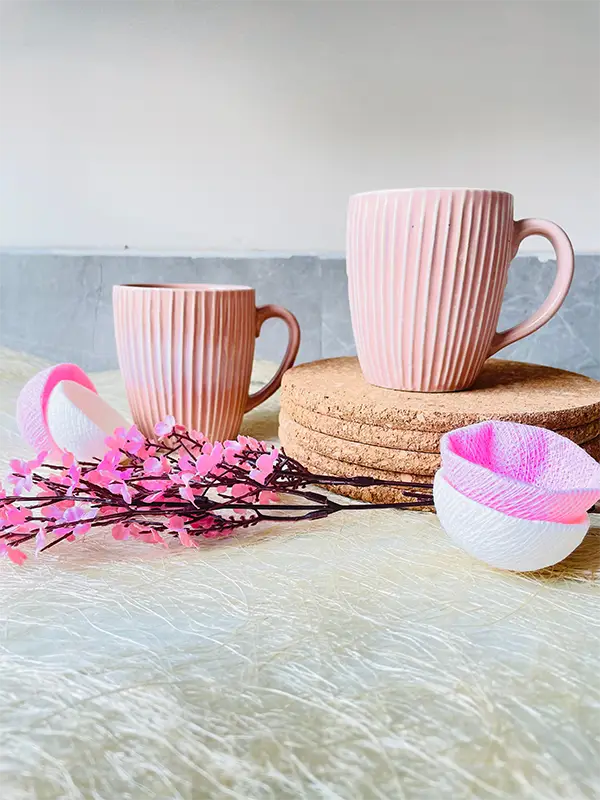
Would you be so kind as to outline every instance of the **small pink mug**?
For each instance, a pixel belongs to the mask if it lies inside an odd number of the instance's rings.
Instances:
[[[426,392],[454,391],[467,388],[475,381],[486,359],[502,348],[538,330],[559,310],[569,290],[575,266],[571,242],[560,226],[545,220],[533,219],[513,220],[513,195],[501,191],[473,189],[435,189],[421,188],[367,192],[350,197],[347,232],[347,265],[352,323],[361,367],[366,381],[386,388]],[[556,252],[557,276],[548,296],[540,308],[525,321],[501,333],[496,330],[510,263],[525,236],[540,235],[549,240]]]
[[[171,414],[178,423],[201,432],[213,441],[230,439],[238,434],[243,415],[267,399],[279,388],[284,372],[293,365],[300,344],[300,329],[295,315],[283,308],[272,304],[256,308],[254,291],[251,287],[201,284],[168,284],[164,285],[122,285],[113,287],[113,302],[118,358],[134,420],[145,436],[154,437],[154,424]],[[282,363],[270,382],[254,394],[248,395],[256,339],[265,320],[273,317],[282,318],[289,328],[289,342]]]

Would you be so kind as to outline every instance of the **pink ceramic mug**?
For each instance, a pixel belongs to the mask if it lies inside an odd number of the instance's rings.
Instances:
[[[502,348],[536,331],[557,312],[569,291],[574,269],[573,249],[565,231],[550,221],[534,219],[513,220],[513,196],[503,191],[471,189],[427,189],[423,188],[368,192],[350,197],[347,233],[347,265],[352,322],[359,360],[365,379],[375,385],[395,389],[428,392],[451,391],[467,388],[475,381],[486,359]],[[540,308],[525,321],[503,332],[496,331],[510,264],[523,238],[538,234],[552,242],[557,258],[557,276],[548,296]]]
[[[200,431],[213,441],[233,438],[238,434],[243,414],[268,399],[279,387],[284,372],[293,365],[300,344],[300,330],[296,317],[286,309],[272,305],[256,308],[254,291],[251,287],[201,284],[169,284],[165,285],[120,285],[112,290],[118,358],[134,420],[145,436],[153,436],[154,424],[169,414],[188,428]],[[272,317],[282,318],[289,328],[289,343],[281,365],[269,383],[254,394],[248,395],[256,340],[264,320]]]

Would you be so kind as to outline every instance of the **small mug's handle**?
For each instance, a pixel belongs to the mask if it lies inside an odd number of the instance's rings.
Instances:
[[[488,356],[492,355],[506,346],[523,338],[536,331],[552,318],[564,301],[572,282],[574,271],[574,254],[572,245],[565,231],[554,223],[547,220],[529,218],[515,221],[512,248],[512,259],[516,256],[520,244],[527,236],[540,235],[547,239],[552,245],[556,253],[557,271],[554,283],[546,299],[539,309],[526,320],[502,332],[496,332],[493,338]]]
[[[275,305],[267,305],[256,308],[256,337],[259,336],[263,323],[270,318],[281,318],[289,328],[289,339],[287,349],[279,368],[271,380],[263,387],[253,394],[249,395],[246,407],[246,411],[252,410],[271,396],[280,386],[283,375],[294,363],[300,344],[300,329],[299,324],[295,316],[285,308]]]

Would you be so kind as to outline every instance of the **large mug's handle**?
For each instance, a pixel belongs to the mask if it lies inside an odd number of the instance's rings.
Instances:
[[[300,329],[299,324],[295,316],[285,308],[275,305],[266,305],[256,308],[256,337],[259,336],[263,323],[270,318],[280,318],[287,324],[289,331],[289,339],[287,349],[279,368],[271,380],[263,387],[253,394],[249,395],[246,407],[246,411],[252,410],[271,396],[280,386],[283,375],[293,364],[297,355],[300,343]]]
[[[528,218],[514,222],[514,233],[512,247],[512,259],[516,256],[520,243],[529,235],[540,235],[547,239],[552,245],[556,253],[557,271],[554,283],[546,299],[539,309],[526,320],[502,332],[496,332],[493,338],[488,356],[492,355],[506,346],[523,338],[536,331],[552,318],[564,301],[572,282],[574,271],[574,254],[572,245],[565,231],[554,223],[546,220]]]

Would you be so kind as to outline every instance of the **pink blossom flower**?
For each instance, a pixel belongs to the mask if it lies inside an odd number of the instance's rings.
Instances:
[[[126,540],[130,538],[130,532],[128,527],[122,523],[118,523],[113,526],[112,531],[112,535],[114,539],[119,540]]]
[[[19,508],[11,505],[0,507],[0,528],[7,528],[19,525],[25,522],[29,515],[26,509]]]
[[[4,541],[0,540],[0,556],[6,556],[15,564],[19,566],[27,559],[27,555],[22,551],[13,546],[8,546]]]
[[[171,486],[171,482],[167,479],[161,480],[151,479],[146,480],[142,480],[139,482],[139,486],[149,491],[153,494],[157,493],[162,492]],[[146,500],[150,499],[147,496]]]
[[[195,506],[196,505],[195,500],[195,496],[193,491],[189,485],[187,485],[180,488],[178,492],[182,499],[186,500]]]
[[[115,506],[111,505],[105,505],[98,509],[98,517],[110,516],[115,514]]]
[[[9,558],[12,562],[18,566],[21,566],[27,558],[27,555],[21,550],[14,547],[10,547],[7,554]]]
[[[119,451],[125,444],[127,440],[127,434],[124,428],[116,428],[112,436],[107,437],[105,440],[105,444],[109,451]]]
[[[112,535],[114,539],[123,541],[130,538],[139,539],[148,543],[158,543],[166,546],[166,543],[159,533],[153,530],[145,528],[135,521],[124,523],[118,523],[113,526],[112,531]]]
[[[223,458],[224,463],[234,466],[239,463],[240,458],[241,446],[236,442],[226,442],[224,451]]]
[[[47,536],[45,528],[40,527],[36,535],[35,542],[35,548],[37,554],[40,550],[44,547],[46,543]]]
[[[88,507],[80,505],[73,505],[65,510],[60,520],[71,523],[86,519],[94,519],[97,515],[97,509],[92,507]]]
[[[136,534],[135,535],[135,539],[136,538],[147,543],[154,544],[154,543],[163,545],[164,547],[168,546],[164,539],[157,531],[151,529],[149,530],[143,530]]]
[[[121,461],[122,455],[118,450],[113,449],[106,452],[96,468],[99,471],[106,471],[110,472],[114,471]]]
[[[86,473],[86,481],[102,487],[107,488],[112,481],[114,481],[114,476],[112,471],[96,469]]]
[[[231,493],[232,497],[237,499],[244,497],[250,497],[255,491],[254,487],[247,484],[238,483],[231,486]]]
[[[127,481],[133,476],[134,470],[133,468],[125,469],[120,469],[118,468],[113,471],[113,475],[119,480]]]
[[[211,460],[209,455],[202,455],[196,460],[195,467],[196,476],[203,477],[210,473],[213,467]]]
[[[149,495],[144,499],[148,503],[154,503],[159,501],[164,500],[164,491],[162,490]]]
[[[195,464],[196,475],[201,476],[205,476],[213,472],[215,468],[221,461],[224,451],[223,445],[219,442],[213,445],[207,442],[202,448],[202,455],[199,456]]]
[[[42,516],[52,519],[62,519],[65,511],[75,505],[75,500],[64,500],[48,506],[42,507],[41,512]]]
[[[156,538],[153,531],[146,528],[134,521],[129,521],[122,523],[118,523],[113,526],[112,531],[113,538],[117,540],[126,540],[130,538],[137,539],[152,543],[155,542],[163,542],[162,537]]]
[[[167,520],[167,526],[169,530],[178,533],[185,531],[186,520],[182,516],[174,515]]]
[[[258,496],[259,503],[264,504],[271,504],[278,503],[279,499],[279,494],[269,491],[261,491]]]
[[[189,527],[195,530],[212,528],[214,524],[214,520],[211,516],[207,516],[202,518],[191,523]]]
[[[270,453],[259,456],[256,462],[256,468],[250,471],[250,478],[264,485],[273,472],[274,465],[279,455],[279,452],[275,447]]]
[[[195,430],[188,431],[188,436],[195,442],[200,446],[201,446],[207,441],[206,437],[202,433]]]
[[[81,470],[76,462],[74,462],[63,475],[66,479],[65,483],[68,487],[66,492],[67,496],[72,496],[75,490],[79,488],[81,477]]]
[[[179,515],[171,516],[167,521],[167,526],[169,530],[177,534],[180,542],[186,547],[197,547],[198,545],[196,541],[187,533],[186,528],[188,521]]]
[[[182,498],[195,505],[195,496],[190,484],[195,477],[193,473],[185,472],[173,473],[169,475],[169,480],[173,483],[182,485],[178,492]]]
[[[33,484],[32,473],[42,465],[48,453],[44,451],[35,458],[29,461],[25,461],[18,459],[14,459],[10,461],[10,466],[13,472],[6,477],[7,482],[13,484],[13,491],[14,495],[19,496],[26,491],[31,491]]]
[[[193,538],[185,531],[180,531],[178,534],[179,542],[185,547],[198,547],[199,545],[197,541]]]
[[[238,438],[238,442],[243,446],[255,451],[261,449],[259,443],[255,438],[241,435]]]
[[[126,434],[126,441],[122,449],[129,454],[136,454],[144,447],[145,441],[144,437],[135,425],[132,425]]]
[[[230,531],[223,531],[216,529],[212,530],[206,530],[203,535],[206,539],[213,539],[224,538],[229,535]]]
[[[97,515],[97,509],[79,505],[68,509],[64,513],[61,521],[70,524],[77,523],[72,531],[72,536],[81,536],[88,532],[91,528],[91,523],[87,520],[93,520]]]
[[[146,458],[143,465],[144,472],[149,475],[159,476],[169,472],[171,468],[167,459],[163,456],[159,457],[161,458],[153,457]]]
[[[40,523],[36,520],[31,518],[24,521],[24,522],[13,527],[10,532],[11,535],[16,534],[30,534],[38,530],[39,525],[45,523]]]
[[[181,472],[188,472],[194,475],[195,471],[195,467],[194,464],[191,460],[189,455],[186,453],[179,457],[178,461],[178,465]]]
[[[106,453],[103,459],[96,468],[87,472],[85,476],[86,480],[97,484],[106,487],[113,481],[127,480],[133,475],[133,469],[125,470],[119,469],[119,454]],[[112,456],[117,455],[116,461]]]
[[[168,436],[172,433],[176,423],[174,416],[168,414],[162,421],[157,423],[154,429],[156,434],[160,437],[164,437]]]
[[[116,495],[120,495],[125,502],[129,504],[132,502],[132,498],[133,496],[132,491],[128,485],[124,481],[116,480],[108,484],[108,489],[112,494]]]

